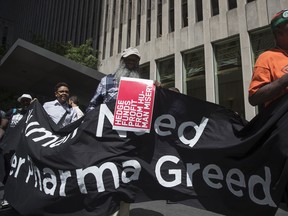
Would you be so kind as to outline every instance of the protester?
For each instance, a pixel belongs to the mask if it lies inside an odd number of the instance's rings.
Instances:
[[[44,103],[43,107],[51,119],[61,128],[77,120],[77,114],[75,110],[71,108],[69,104],[68,105],[69,91],[69,87],[67,83],[63,82],[58,82],[60,83],[57,83],[54,90],[55,90],[55,94],[56,100]]]
[[[275,47],[261,54],[258,58],[255,64],[252,78],[249,89],[249,100],[250,104],[254,106],[258,105],[262,105],[266,106],[279,97],[287,93],[288,91],[288,63],[287,65],[288,59],[288,10],[281,10],[281,11],[274,15],[271,21],[270,26],[273,32],[276,45]]]
[[[4,118],[2,118],[1,123],[1,131],[3,128],[3,132],[5,130],[9,133],[14,131],[10,129],[15,128],[23,117],[27,112],[30,104],[32,100],[32,98],[30,94],[22,94],[17,100],[20,104],[20,108],[13,108],[11,109],[6,113]],[[7,180],[9,171],[11,166],[10,164],[10,160],[13,153],[13,152],[4,155],[4,166],[6,174],[3,179],[1,183],[5,184]],[[4,198],[1,202],[0,205],[0,209],[3,209],[10,208],[10,206],[8,202],[5,198],[5,194],[4,193]]]
[[[5,133],[4,127],[5,125],[5,118],[4,120],[6,113],[2,110],[0,110],[0,140],[1,140]]]
[[[79,107],[79,101],[77,96],[74,95],[70,97],[69,100],[69,104],[72,108],[73,109],[76,111],[77,115],[77,119],[82,118],[80,117],[84,116],[84,114],[80,108]]]
[[[8,127],[12,128],[16,126],[26,113],[30,104],[32,100],[32,96],[29,94],[22,94],[17,100],[20,104],[20,108],[13,108],[9,110],[6,114],[4,120],[3,118],[4,124],[3,122],[3,127],[4,131]]]
[[[95,93],[95,94],[91,100],[86,112],[89,112],[102,103],[106,103],[112,100],[116,100],[118,91],[119,82],[121,77],[131,77],[138,78],[140,77],[139,68],[139,62],[141,57],[139,52],[136,48],[130,47],[129,47],[122,52],[119,66],[113,74],[110,74],[101,79],[101,80]]]
[[[139,62],[141,57],[139,52],[136,48],[130,47],[122,52],[119,66],[113,74],[110,74],[101,79],[94,96],[91,100],[86,112],[88,112],[92,110],[96,107],[103,103],[106,103],[117,99],[118,89],[121,77],[129,77],[138,78],[140,77],[139,66]],[[129,216],[129,211],[130,205],[129,203],[121,202],[119,211],[113,214],[113,216]]]

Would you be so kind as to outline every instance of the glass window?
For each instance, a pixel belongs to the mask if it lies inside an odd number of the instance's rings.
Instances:
[[[123,14],[124,4],[124,0],[121,0],[120,7],[120,16],[119,20],[120,18],[119,28],[118,43],[118,52],[119,54],[122,50],[121,51],[122,47],[121,48],[122,44],[122,37],[123,21]]]
[[[149,63],[145,63],[147,64],[140,65],[140,77],[144,79],[150,79],[150,65]]]
[[[128,11],[128,20],[127,35],[127,47],[130,47],[131,39],[131,32],[132,16],[132,0],[129,0]]]
[[[141,0],[138,0],[137,9],[137,21],[136,36],[136,45],[139,45],[140,43],[140,39],[141,23]]]
[[[157,37],[161,37],[162,35],[162,0],[158,0],[157,11]]]
[[[211,1],[211,5],[212,11],[211,9],[212,13],[212,16],[218,15],[219,13],[219,4],[218,0],[211,0],[210,3]]]
[[[114,35],[116,24],[116,20],[115,16],[116,12],[116,0],[113,1],[113,6],[112,21],[112,29],[111,34],[110,49],[110,56],[114,55],[113,54],[114,40]]]
[[[106,49],[106,45],[107,35],[107,30],[108,16],[109,8],[109,4],[107,1],[105,12],[105,24],[103,28],[104,28],[104,33],[103,46],[102,55],[102,59],[105,59],[106,51],[105,53]]]
[[[174,87],[175,85],[175,68],[174,57],[170,57],[162,60],[157,61],[157,80],[159,80],[164,88]]]
[[[228,6],[229,10],[236,8],[237,8],[237,0],[228,0]]]
[[[231,41],[214,45],[216,69],[215,85],[216,87],[216,99],[219,104],[224,106],[235,111],[244,117],[245,117],[244,103],[243,84],[242,70],[240,48],[240,43],[238,39]]]
[[[188,26],[188,7],[187,0],[182,0],[182,28]]]
[[[175,27],[174,26],[174,0],[169,0],[169,32],[174,32]]]
[[[196,16],[196,22],[199,22],[203,20],[203,11],[202,0],[195,0]]]
[[[205,66],[204,49],[203,48],[187,53],[183,54],[183,61],[184,83],[184,92],[188,95],[204,100],[206,100],[205,76]]]
[[[254,61],[252,62],[255,62],[259,55],[263,52],[273,47],[274,47],[275,43],[274,42],[274,37],[272,32],[269,27],[269,29],[254,32],[250,34],[250,38],[252,49],[252,57]]]
[[[147,0],[147,13],[146,28],[146,42],[151,40],[151,0]]]

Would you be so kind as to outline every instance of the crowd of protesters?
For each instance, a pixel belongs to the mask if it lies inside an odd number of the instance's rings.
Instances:
[[[275,15],[271,21],[271,28],[273,32],[276,44],[274,48],[260,55],[255,65],[249,91],[249,101],[253,106],[263,104],[266,106],[278,97],[287,93],[288,79],[287,71],[288,43],[288,10],[282,10]],[[139,64],[141,57],[139,51],[135,48],[131,47],[126,49],[122,52],[119,65],[114,73],[111,73],[101,79],[95,93],[87,107],[86,113],[103,103],[110,101],[116,100],[118,92],[119,81],[121,77],[127,77],[140,78],[141,74],[139,68]],[[54,88],[55,100],[44,103],[43,106],[49,117],[61,128],[83,117],[84,113],[80,110],[78,97],[76,95],[69,97],[69,87],[67,83],[63,82],[58,82]],[[26,113],[30,104],[34,100],[30,94],[22,94],[17,100],[19,104],[19,108],[13,108],[5,112],[0,109],[0,139],[4,137],[8,130],[16,126]],[[112,216],[129,216],[129,203],[121,202],[120,204],[119,211],[115,212]],[[10,204],[5,199],[1,202],[0,208],[6,208]],[[173,91],[179,92],[178,88],[169,88]],[[159,87],[160,83],[157,82],[154,84]],[[6,178],[1,181],[5,184]],[[5,166],[9,169],[9,163]]]
[[[127,77],[140,78],[141,74],[139,68],[139,62],[141,57],[139,52],[136,48],[130,47],[122,52],[119,65],[114,73],[109,74],[103,78],[97,88],[95,93],[87,107],[85,113],[89,112],[102,103],[107,103],[105,102],[116,100],[118,92],[119,83],[121,77]],[[53,121],[57,125],[61,128],[81,118],[85,115],[79,107],[79,100],[76,95],[70,96],[70,92],[69,85],[64,82],[60,82],[55,85],[54,91],[55,99],[44,103],[43,107],[47,114]],[[4,134],[9,132],[9,128],[15,127],[27,112],[29,106],[34,100],[31,95],[25,93],[18,98],[19,107],[10,109],[7,113],[0,111],[0,138],[6,135]],[[121,202],[118,210],[112,216],[129,216],[129,210],[130,206],[129,203]],[[9,204],[5,199],[5,195],[1,203],[0,208],[8,208]],[[6,173],[9,172],[10,163],[9,159],[5,159],[5,165]],[[155,86],[160,86],[161,83],[155,82]],[[5,184],[6,179],[2,181]]]

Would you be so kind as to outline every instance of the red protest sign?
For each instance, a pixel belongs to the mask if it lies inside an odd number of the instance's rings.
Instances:
[[[118,130],[122,130],[138,132],[145,132],[149,133],[150,131],[153,111],[155,91],[155,87],[152,80],[123,77],[120,82],[117,100],[115,105],[114,116],[113,129]]]

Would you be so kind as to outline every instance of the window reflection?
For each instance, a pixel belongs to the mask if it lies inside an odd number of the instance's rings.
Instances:
[[[237,112],[245,118],[244,102],[243,85],[242,70],[240,49],[240,45],[239,40],[235,40],[228,42],[214,45],[215,52],[216,66],[216,97],[219,104],[224,106]]]
[[[205,76],[205,66],[204,53],[204,49],[202,48],[199,50],[193,51],[189,53],[185,53],[183,56],[183,62],[184,70],[183,70],[185,74],[184,76],[185,82],[184,84],[185,92],[188,95],[204,100],[206,100]]]
[[[145,79],[149,79],[150,77],[150,65],[151,64],[147,63],[140,66],[140,78]]]
[[[255,62],[259,55],[265,51],[273,47],[274,47],[274,39],[273,34],[270,29],[267,29],[265,30],[254,32],[250,34],[250,39],[253,53],[253,58],[254,62]]]
[[[161,83],[164,88],[168,88],[176,86],[175,85],[175,68],[174,57],[170,57],[163,60],[159,60],[157,63],[158,79]]]

